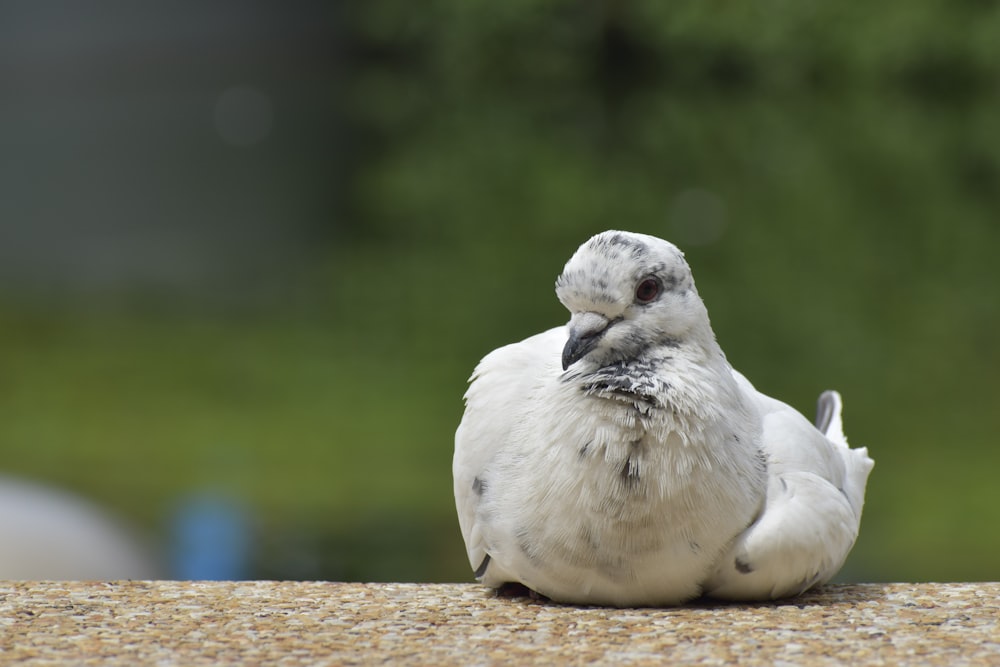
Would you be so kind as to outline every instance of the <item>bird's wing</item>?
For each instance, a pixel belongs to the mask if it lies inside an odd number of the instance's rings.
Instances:
[[[460,526],[466,545],[470,564],[479,579],[488,564],[486,547],[477,520],[477,507],[486,482],[482,475],[489,464],[510,440],[511,431],[520,415],[524,415],[544,373],[558,371],[561,351],[567,337],[566,327],[558,327],[513,344],[498,348],[483,358],[474,371],[465,398],[467,408],[456,432],[453,465],[454,490]]]
[[[850,449],[842,432],[839,395],[834,392],[823,394],[820,405],[820,423],[826,430],[821,432],[792,407],[756,391],[744,377],[734,372],[738,383],[755,401],[762,416],[763,428],[762,446],[768,461],[768,489],[764,509],[755,521],[735,539],[729,550],[724,554],[704,588],[707,595],[729,599],[757,599],[776,598],[796,594],[828,580],[840,569],[857,536],[867,478],[873,464],[865,448]]]

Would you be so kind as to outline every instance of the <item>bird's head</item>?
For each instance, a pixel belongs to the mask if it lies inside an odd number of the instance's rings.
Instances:
[[[571,314],[568,339],[563,350],[562,363],[564,369],[584,359],[598,368],[614,363],[642,358],[656,348],[676,346],[696,337],[713,339],[706,310],[696,290],[690,269],[681,251],[671,243],[649,235],[618,231],[606,231],[593,237],[583,244],[567,263],[556,283],[556,295]]]

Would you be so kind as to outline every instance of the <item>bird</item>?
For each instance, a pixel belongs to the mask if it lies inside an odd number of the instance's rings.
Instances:
[[[796,595],[830,580],[842,566],[857,538],[868,477],[874,463],[865,447],[851,449],[843,432],[841,395],[829,390],[819,395],[815,424],[785,403],[761,393],[729,363],[717,341],[683,252],[669,241],[643,234],[609,229],[590,238],[569,259],[554,285],[557,297],[570,313],[569,322],[490,352],[476,366],[464,396],[465,410],[456,432],[453,462],[454,494],[460,527],[475,580],[493,589],[517,584],[556,603],[618,607],[673,606],[701,597],[738,601],[764,601]]]

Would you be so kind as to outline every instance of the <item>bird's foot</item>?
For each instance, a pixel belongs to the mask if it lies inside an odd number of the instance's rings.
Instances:
[[[526,586],[518,582],[506,582],[498,587],[495,592],[497,597],[504,598],[520,598],[527,597],[534,601],[547,602],[549,598]]]

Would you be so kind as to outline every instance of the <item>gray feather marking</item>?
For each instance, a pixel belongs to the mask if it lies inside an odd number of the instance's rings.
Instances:
[[[482,561],[478,568],[474,572],[474,577],[477,579],[482,579],[484,575],[491,560],[491,556],[487,554]]]

